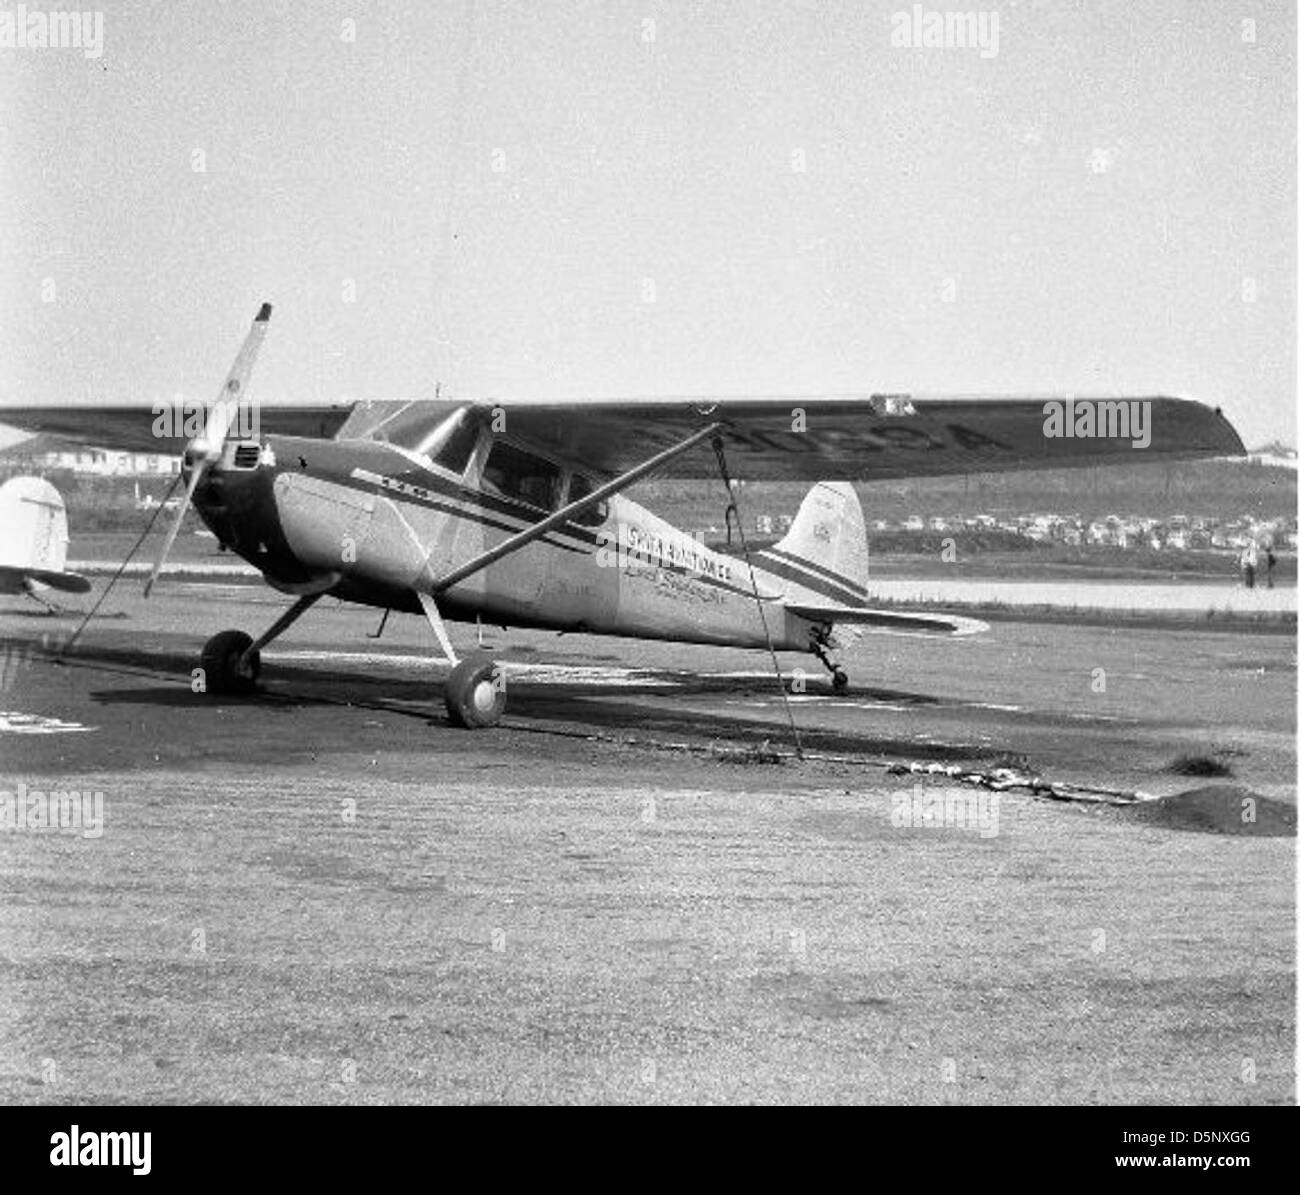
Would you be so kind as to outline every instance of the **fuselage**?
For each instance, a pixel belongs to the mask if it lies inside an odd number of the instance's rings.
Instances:
[[[543,518],[600,482],[558,462],[518,466],[517,459],[538,460],[527,448],[492,451],[496,439],[486,429],[458,470],[376,440],[326,440],[271,436],[261,443],[231,443],[195,492],[195,506],[221,542],[261,570],[269,583],[290,593],[326,592],[349,601],[419,613],[419,593],[434,593],[445,618],[505,625],[744,647],[763,646],[769,633],[775,648],[808,651],[813,624],[785,609],[780,601],[793,588],[788,581],[711,549],[619,493],[445,590],[439,579]],[[517,471],[502,477],[502,461]]]

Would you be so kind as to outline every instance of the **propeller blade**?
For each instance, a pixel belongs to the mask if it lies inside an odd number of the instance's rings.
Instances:
[[[143,588],[143,596],[147,598],[160,575],[172,547],[178,535],[182,523],[190,505],[192,497],[206,467],[207,461],[203,460],[195,464],[186,491],[178,508],[176,517],[170,526],[165,540],[154,567]]]
[[[211,409],[203,437],[213,451],[219,453],[233,415],[241,402],[247,402],[247,390],[249,378],[267,331],[272,311],[271,303],[263,303]],[[223,413],[218,428],[220,435],[214,444],[212,429],[219,411]]]
[[[197,488],[208,466],[221,457],[229,430],[241,403],[247,402],[247,389],[252,370],[266,334],[272,310],[271,304],[263,303],[229,372],[221,391],[209,411],[203,430],[187,447],[187,455],[192,462],[189,482],[152,572],[144,585],[143,594],[148,597],[160,575]]]

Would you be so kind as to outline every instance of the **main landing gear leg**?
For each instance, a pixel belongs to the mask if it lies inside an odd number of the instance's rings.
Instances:
[[[494,724],[505,707],[505,672],[489,658],[457,662],[432,595],[443,593],[585,512],[708,438],[717,436],[725,429],[722,422],[711,422],[660,452],[527,527],[501,541],[435,579],[426,559],[421,582],[424,592],[419,596],[425,613],[448,658],[455,664],[446,686],[447,711],[453,724],[472,728]]]
[[[495,725],[503,714],[506,703],[505,673],[497,662],[487,655],[477,654],[460,659],[451,643],[434,597],[421,593],[418,598],[445,657],[454,666],[444,686],[444,698],[449,720],[455,727],[478,729]]]
[[[838,693],[844,692],[848,687],[849,679],[844,669],[830,658],[827,649],[830,645],[829,640],[829,633],[826,629],[819,627],[814,629],[810,642],[810,649],[831,674],[831,682],[833,690]]]
[[[260,673],[260,650],[278,637],[316,602],[322,594],[316,593],[302,596],[256,641],[240,630],[228,630],[213,636],[203,647],[200,662],[207,692],[225,695],[247,694],[254,690]]]

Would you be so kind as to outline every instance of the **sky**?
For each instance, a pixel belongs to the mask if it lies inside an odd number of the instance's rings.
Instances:
[[[1222,406],[1249,444],[1296,440],[1296,12],[1294,2],[1001,2],[995,47],[898,46],[900,2],[562,3],[445,3],[119,3],[103,6],[103,52],[0,45],[0,404],[213,398],[261,300],[276,310],[253,384],[255,396],[285,402],[445,396],[488,399],[861,393],[1181,395]]]

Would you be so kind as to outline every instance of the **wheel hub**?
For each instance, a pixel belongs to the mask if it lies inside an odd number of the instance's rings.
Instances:
[[[473,698],[475,707],[482,713],[487,713],[492,709],[495,703],[496,690],[493,682],[489,680],[482,680],[475,688]]]

